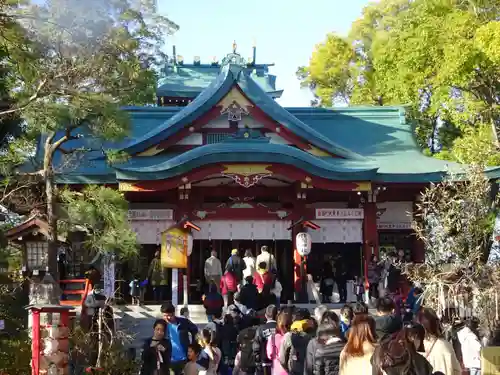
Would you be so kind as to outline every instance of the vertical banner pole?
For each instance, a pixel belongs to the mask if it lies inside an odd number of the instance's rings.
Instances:
[[[175,306],[177,306],[179,301],[178,300],[178,292],[179,288],[178,281],[178,268],[172,268],[172,304]]]
[[[188,282],[188,278],[186,274],[184,274],[183,277],[183,302],[184,306],[187,306],[188,304],[188,291],[189,287]]]

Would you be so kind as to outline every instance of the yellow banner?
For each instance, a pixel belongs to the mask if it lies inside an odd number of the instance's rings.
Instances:
[[[161,260],[162,266],[166,268],[187,268],[187,243],[188,235],[186,231],[178,228],[171,228],[162,233]]]

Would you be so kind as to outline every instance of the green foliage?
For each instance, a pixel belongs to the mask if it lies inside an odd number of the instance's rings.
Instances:
[[[10,280],[4,276],[0,276],[0,319],[5,320],[5,330],[0,332],[0,373],[4,372],[8,374],[19,375],[25,375],[30,373],[31,351],[31,344],[26,329],[27,317],[28,315],[25,307],[28,303],[26,295],[23,291],[21,286],[12,285]]]
[[[441,312],[445,306],[452,307],[459,298],[468,305],[473,304],[472,299],[481,300],[489,295],[491,300],[492,291],[497,288],[499,268],[485,263],[492,245],[492,236],[496,213],[492,208],[498,201],[498,197],[492,197],[490,181],[483,172],[484,165],[473,165],[462,175],[450,174],[446,180],[439,184],[433,184],[422,193],[414,215],[415,221],[413,226],[417,236],[426,246],[426,262],[421,264],[407,265],[406,272],[411,280],[425,285],[425,305]],[[490,316],[494,315],[495,307],[484,307],[476,308],[475,314],[486,328],[493,322]]]
[[[407,105],[410,117],[417,123],[418,141],[424,148],[439,118],[455,130],[442,135],[446,151],[439,156],[459,160],[477,160],[481,157],[472,153],[482,151],[472,147],[488,141],[484,133],[485,129],[491,129],[488,163],[496,163],[498,159],[497,137],[495,125],[500,125],[500,54],[497,49],[500,44],[500,5],[497,1],[425,0],[383,0],[365,7],[361,18],[353,24],[348,37],[328,35],[326,41],[317,46],[307,67],[300,68],[298,74],[303,83],[311,88],[322,104],[328,106],[336,103],[339,97],[351,104]],[[464,137],[462,142],[454,142],[457,137]],[[468,144],[472,145],[467,151],[463,148]]]
[[[61,191],[60,196],[66,211],[66,216],[60,224],[65,224],[67,230],[84,230],[87,234],[86,245],[91,251],[106,254],[114,254],[122,258],[129,258],[137,254],[138,246],[135,233],[131,230],[128,220],[128,203],[122,194],[114,189],[100,186],[88,186],[81,193],[67,189]]]

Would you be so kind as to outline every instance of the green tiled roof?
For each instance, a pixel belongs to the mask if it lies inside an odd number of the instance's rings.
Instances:
[[[415,183],[439,182],[449,170],[460,172],[464,171],[463,165],[424,156],[420,151],[415,141],[412,125],[406,121],[404,107],[296,108],[282,108],[271,98],[249,72],[240,66],[228,65],[222,69],[214,80],[186,107],[127,107],[123,109],[131,114],[132,125],[130,137],[118,143],[103,142],[92,137],[83,129],[73,132],[84,136],[66,143],[65,149],[86,147],[93,150],[74,163],[68,163],[60,152],[56,153],[54,161],[58,182],[68,184],[97,183],[112,183],[121,180],[145,180],[169,178],[209,164],[233,162],[260,162],[293,165],[315,175],[334,180],[367,180],[375,182]],[[133,157],[126,163],[113,167],[106,164],[102,150],[111,149],[123,150],[132,155],[145,150],[172,136],[217,104],[235,84],[259,108],[270,117],[293,133],[319,148],[340,157],[317,157],[293,146],[270,143],[270,140],[241,139],[237,142],[228,139],[221,143],[200,146],[183,153],[170,153],[147,157]],[[490,168],[486,171],[491,178],[500,178],[500,168]],[[34,164],[41,163],[41,149],[39,148]],[[23,169],[28,170],[33,166],[27,165]],[[43,138],[39,143],[39,147],[43,146]]]
[[[162,97],[181,97],[194,98],[210,85],[216,79],[220,72],[221,67],[218,65],[198,65],[190,64],[188,65],[178,65],[174,67],[167,67],[158,81],[157,96]],[[255,81],[267,94],[273,98],[277,98],[281,97],[283,90],[276,89],[276,77],[268,72],[268,64],[263,65],[256,65],[245,68]]]

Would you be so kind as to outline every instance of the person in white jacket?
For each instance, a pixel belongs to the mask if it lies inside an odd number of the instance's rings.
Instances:
[[[258,255],[256,260],[256,264],[258,265],[262,263],[266,263],[266,271],[277,271],[276,261],[274,255],[272,255],[269,251],[268,246],[262,246],[261,249],[261,254]]]
[[[243,271],[243,280],[245,280],[247,276],[251,276],[253,277],[256,270],[256,261],[250,249],[247,249],[244,256],[243,260],[245,264],[245,267]]]
[[[460,343],[462,355],[462,359],[464,368],[468,370],[470,375],[480,375],[481,371],[481,352],[482,346],[480,340],[478,336],[475,332],[476,328],[476,322],[473,320],[467,321],[465,325],[457,332],[457,336]]]

